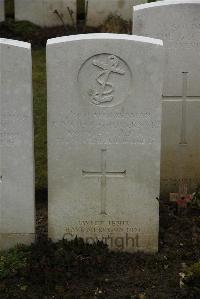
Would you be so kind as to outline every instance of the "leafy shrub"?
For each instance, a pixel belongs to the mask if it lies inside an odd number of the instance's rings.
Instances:
[[[11,277],[15,275],[27,267],[27,258],[29,254],[29,252],[28,247],[24,246],[16,246],[16,247],[6,252],[1,252],[0,255],[0,280],[3,279]]]
[[[186,288],[190,297],[188,298],[200,298],[199,295],[200,297],[200,260],[188,268],[185,274],[184,281],[185,290]]]
[[[198,186],[195,193],[193,195],[191,202],[190,201],[190,206],[194,208],[200,208],[200,186]]]

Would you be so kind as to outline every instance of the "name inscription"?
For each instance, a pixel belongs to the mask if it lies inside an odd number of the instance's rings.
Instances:
[[[178,48],[176,47],[192,48],[199,47],[200,45],[199,38],[200,40],[200,24],[199,22],[197,23],[193,23],[177,24],[173,24],[166,26],[165,30],[161,32],[157,31],[156,37],[165,41],[165,45],[169,48]]]
[[[160,120],[154,119],[152,113],[117,113],[113,112],[103,113],[94,113],[94,114],[70,111],[61,121],[53,121],[52,124],[55,130],[62,127],[62,134],[59,133],[57,140],[61,143],[101,144],[151,144],[156,142],[157,129],[160,129]]]

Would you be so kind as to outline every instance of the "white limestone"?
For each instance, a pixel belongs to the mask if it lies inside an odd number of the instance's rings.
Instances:
[[[1,22],[5,20],[5,8],[4,5],[5,7],[4,1],[6,0],[0,0],[0,22]]]
[[[188,84],[188,96],[200,96],[200,45],[199,41],[200,37],[200,27],[199,23],[200,15],[200,1],[194,0],[175,0],[171,1],[162,1],[136,6],[134,7],[133,30],[133,34],[163,39],[166,52],[165,76],[163,94],[165,96],[182,96],[182,72],[190,72],[190,80]]]
[[[31,52],[30,44],[6,39],[0,39],[0,133],[0,250],[8,248],[18,243],[23,243],[27,244],[34,241],[35,231],[34,227],[35,221],[34,196],[34,174],[33,135],[32,112],[32,75]]]
[[[199,129],[200,125],[200,45],[200,27],[199,23],[200,17],[200,1],[190,0],[175,0],[171,1],[162,1],[134,7],[133,33],[146,36],[163,39],[166,51],[165,62],[165,76],[163,93],[162,140],[161,169],[161,192],[162,196],[167,195],[172,192],[177,192],[183,181],[187,186],[189,192],[194,192],[196,187],[200,182],[200,162],[199,155],[200,133]],[[183,80],[184,76],[183,72],[188,72],[187,77],[186,88],[184,88]],[[181,98],[185,92],[185,99]]]
[[[200,161],[199,157],[200,137],[199,131],[200,123],[199,112],[200,114],[200,45],[200,27],[199,23],[200,15],[200,1],[182,0],[178,0],[152,3],[135,7],[133,31],[136,34],[160,38],[164,40],[164,45],[166,49],[165,68],[165,78],[163,94],[164,94],[162,107],[163,109],[162,122],[162,143],[161,166],[161,196],[168,196],[172,192],[177,192],[183,181],[187,186],[189,191],[193,193],[196,187],[200,182]],[[184,76],[183,72],[188,72],[187,77],[186,84],[182,84]]]
[[[15,20],[27,20],[33,23],[42,27],[46,27],[57,26],[62,25],[62,21],[55,12],[56,9],[59,14],[63,20],[66,25],[72,25],[76,24],[76,0],[15,0]],[[73,17],[71,18],[68,10],[68,6],[73,13]]]
[[[48,104],[48,145],[49,197],[49,237],[55,240],[64,238],[73,239],[76,235],[91,243],[98,240],[102,240],[108,244],[111,249],[131,252],[141,250],[152,252],[158,251],[158,224],[159,218],[157,197],[159,193],[160,173],[160,129],[161,109],[160,100],[162,88],[163,56],[162,41],[153,39],[134,36],[111,34],[90,34],[65,37],[49,40],[47,46]]]
[[[93,0],[88,0],[88,5],[87,7],[87,2],[86,0],[87,14],[87,24],[88,26],[97,27],[103,24],[110,15],[118,16],[127,21],[132,21],[132,15],[133,17],[132,9],[133,5],[136,5],[147,2],[146,0]]]
[[[176,97],[164,97],[162,107],[163,107],[162,124],[162,143],[161,166],[161,193],[163,197],[168,195],[173,192],[178,192],[180,184],[184,183],[187,187],[189,192],[194,192],[198,184],[200,184],[200,158],[199,154],[200,150],[199,146],[200,144],[200,133],[199,129],[200,125],[200,97],[190,97],[185,100],[185,104],[183,99]]]

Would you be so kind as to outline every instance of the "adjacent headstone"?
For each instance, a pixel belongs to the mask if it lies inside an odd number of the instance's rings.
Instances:
[[[34,194],[34,168],[33,139],[32,108],[32,75],[31,52],[30,44],[22,42],[4,39],[0,39],[0,133],[0,250],[8,248],[19,243],[23,243],[27,244],[34,241],[35,231],[34,227],[35,223]]]
[[[100,0],[102,1],[96,0],[87,0],[89,1],[85,1],[86,5],[87,14],[87,18],[86,23],[88,26],[97,27],[101,25],[107,20],[109,16],[118,16],[123,19],[129,22],[130,21],[131,23],[133,14],[132,13],[132,9],[133,5],[136,5],[147,2],[147,0]]]
[[[200,183],[200,159],[199,155],[200,133],[199,129],[200,125],[200,44],[199,42],[200,38],[200,1],[194,0],[175,0],[171,1],[163,1],[141,5],[134,7],[133,29],[133,33],[144,36],[163,39],[166,51],[163,95],[162,140],[161,179],[161,190],[163,196],[176,191],[182,181],[186,182],[188,187],[188,192],[194,192],[196,185]]]
[[[62,26],[63,24],[68,25],[76,25],[76,0],[15,0],[15,20],[26,20],[31,22],[42,27]]]
[[[200,37],[200,27],[199,23],[200,13],[200,0],[172,0],[170,1],[162,1],[145,4],[134,7],[133,28],[133,33],[135,34],[163,39],[166,53],[165,78],[163,92],[163,96],[182,96],[182,72],[190,72],[190,79],[188,83],[188,96],[200,96],[200,83],[199,85],[200,78],[200,45],[199,41]]]
[[[136,251],[141,250],[153,252],[157,251],[158,241],[158,202],[156,198],[159,194],[160,172],[160,133],[162,77],[163,48],[160,40],[125,35],[109,34],[91,34],[65,37],[48,40],[47,51],[48,94],[48,138],[49,202],[49,237],[55,240],[64,238],[72,239],[78,236],[91,243],[98,240],[105,242],[112,250]]]
[[[3,22],[5,19],[5,13],[4,0],[0,0],[0,22]]]

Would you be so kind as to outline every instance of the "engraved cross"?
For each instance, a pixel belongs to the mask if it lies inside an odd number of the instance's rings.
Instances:
[[[106,210],[106,201],[107,195],[106,193],[107,177],[120,178],[124,178],[126,174],[126,170],[125,170],[121,172],[115,172],[107,171],[106,158],[106,154],[107,150],[106,149],[102,149],[101,152],[101,171],[88,171],[82,170],[82,175],[86,177],[100,177],[101,179],[101,213],[99,214],[106,215],[107,215]]]

